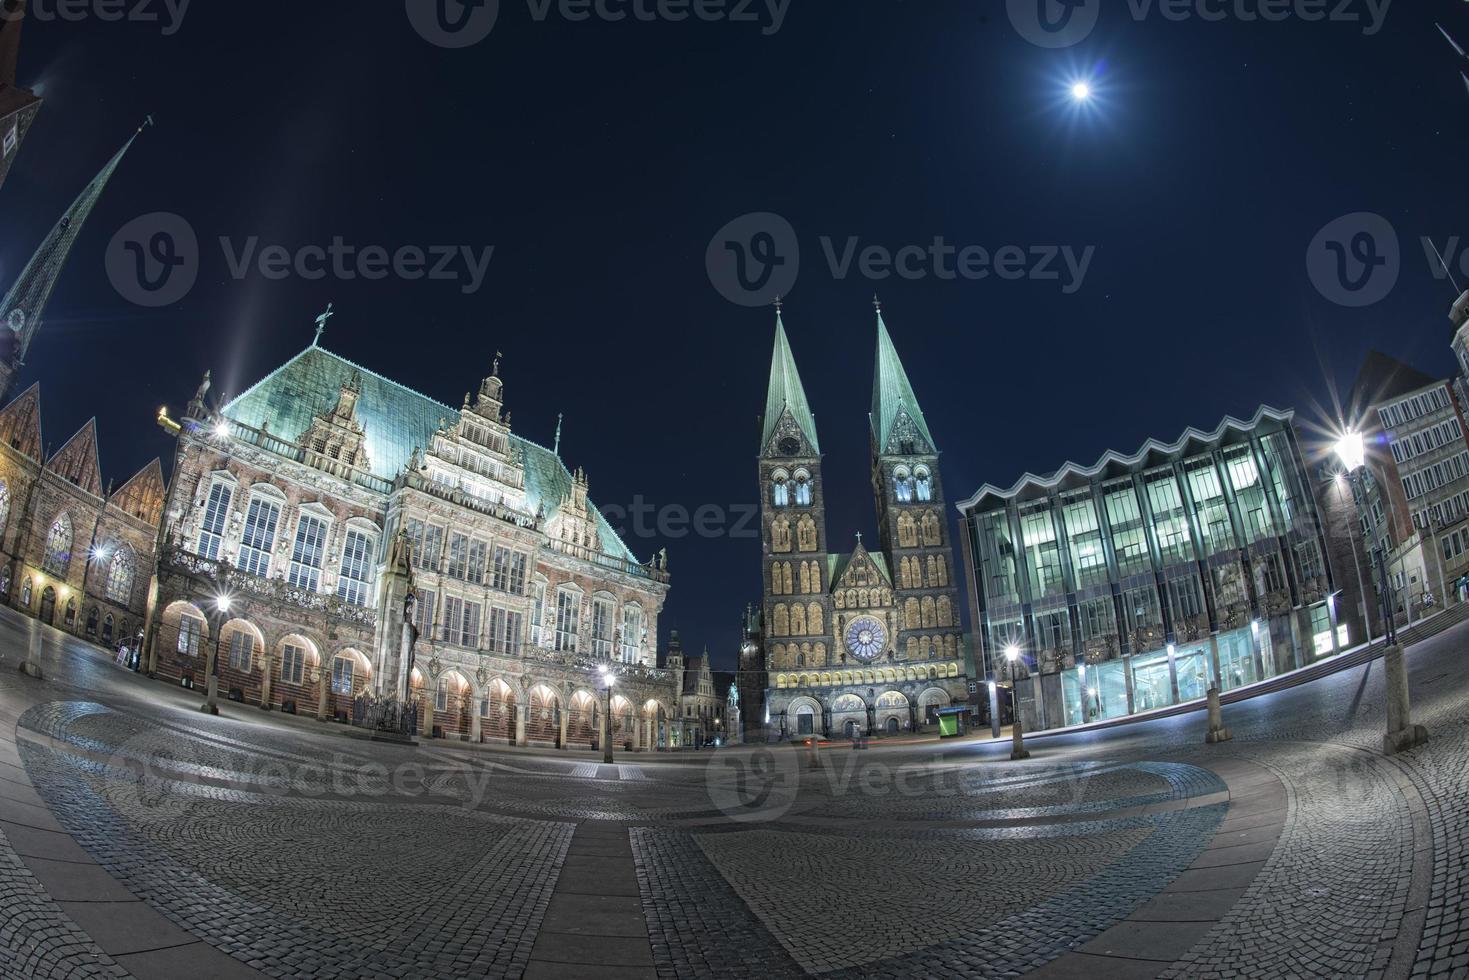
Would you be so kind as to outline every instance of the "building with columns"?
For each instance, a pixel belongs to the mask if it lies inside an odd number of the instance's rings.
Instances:
[[[936,445],[879,309],[876,318],[876,359],[869,430],[871,474],[879,529],[877,547],[870,550],[860,533],[850,536],[850,551],[829,539],[821,451],[815,423],[777,305],[774,348],[761,435],[758,468],[762,518],[764,594],[761,637],[766,684],[761,711],[770,738],[909,732],[927,722],[933,711],[966,698],[958,593]]]
[[[408,696],[421,706],[422,730],[452,738],[565,747],[589,746],[596,742],[605,700],[598,669],[612,669],[614,743],[627,748],[667,747],[679,692],[672,674],[655,667],[658,618],[670,584],[665,560],[641,561],[628,549],[591,500],[589,476],[566,465],[558,453],[513,432],[498,360],[457,410],[326,350],[317,341],[236,398],[215,405],[208,375],[180,420],[159,419],[178,441],[158,568],[158,594],[148,642],[149,664],[161,678],[202,686],[210,644],[219,651],[220,691],[239,701],[330,719],[347,717],[358,695]],[[402,655],[402,618],[410,608],[419,634],[411,665]],[[215,601],[229,595],[227,613]]]
[[[1203,698],[1211,685],[1226,691],[1296,669],[1361,639],[1337,621],[1334,579],[1312,484],[1293,427],[1293,413],[1262,407],[1249,422],[1227,418],[1212,432],[1190,429],[1171,444],[1150,440],[1130,456],[1110,451],[1092,466],[1066,465],[1045,477],[1028,474],[1006,489],[987,484],[960,506],[978,661],[991,679],[1012,685],[1029,729],[1068,727]]]

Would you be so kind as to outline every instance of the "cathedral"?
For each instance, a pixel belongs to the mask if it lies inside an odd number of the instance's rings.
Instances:
[[[846,550],[829,537],[821,449],[814,419],[777,305],[774,349],[760,442],[759,472],[763,539],[764,714],[771,737],[846,736],[910,732],[932,721],[932,711],[965,700],[967,692],[957,585],[936,446],[878,307],[875,376],[870,417],[871,469],[879,531],[878,548],[870,548],[854,533]]]

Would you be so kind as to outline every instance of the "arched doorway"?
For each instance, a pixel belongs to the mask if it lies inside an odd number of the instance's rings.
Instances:
[[[627,751],[632,749],[634,738],[633,734],[634,714],[631,702],[626,698],[620,695],[614,695],[612,702],[613,744]]]
[[[821,722],[821,710],[819,705],[810,698],[799,698],[791,704],[789,710],[791,721],[791,733],[794,738],[805,738],[818,734]]]
[[[889,716],[886,721],[886,730],[888,734],[897,734],[899,731],[899,722],[897,718]]]
[[[544,684],[538,684],[530,690],[529,695],[526,738],[528,743],[554,747],[559,738],[559,702],[554,692]]]
[[[644,706],[644,714],[647,726],[648,740],[651,744],[644,746],[655,749],[665,749],[669,747],[669,713],[662,703],[655,699],[649,699]]]
[[[516,701],[513,690],[501,678],[495,678],[489,684],[480,700],[479,709],[481,720],[481,736],[483,741],[503,741],[507,744],[514,744]]]
[[[845,693],[835,698],[832,703],[832,729],[841,733],[844,737],[851,738],[868,733],[868,718],[866,702],[857,694]]]
[[[451,669],[438,678],[435,696],[433,724],[440,728],[445,738],[467,737],[470,732],[470,711],[472,692],[468,681],[459,671]]]
[[[330,708],[334,716],[343,715],[351,719],[354,701],[367,690],[371,677],[371,666],[366,656],[357,650],[349,648],[340,652],[333,658],[331,674],[331,699]]]
[[[936,713],[938,709],[950,706],[952,700],[948,693],[938,688],[929,688],[920,695],[919,702],[919,717],[922,724],[936,724],[938,720]]]
[[[578,690],[572,695],[567,726],[567,744],[590,748],[597,743],[599,722],[596,696],[585,690]]]
[[[57,595],[54,587],[48,585],[42,592],[41,603],[39,617],[43,622],[50,624],[54,616]]]
[[[875,723],[881,731],[890,734],[906,729],[910,721],[910,703],[906,695],[899,691],[890,690],[882,693],[876,701],[875,716]]]

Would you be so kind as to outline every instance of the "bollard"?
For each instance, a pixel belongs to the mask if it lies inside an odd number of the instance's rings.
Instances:
[[[1233,734],[1223,725],[1219,691],[1217,687],[1212,687],[1207,691],[1208,715],[1208,721],[1209,729],[1206,735],[1206,744],[1214,744],[1231,740]]]
[[[1424,726],[1413,724],[1411,720],[1410,695],[1403,648],[1395,643],[1384,651],[1383,661],[1387,687],[1387,732],[1384,737],[1384,752],[1389,755],[1399,753],[1427,742],[1428,736]]]
[[[217,692],[218,678],[211,673],[208,679],[207,686],[207,695],[206,702],[200,706],[200,711],[206,713],[217,716],[219,712],[217,705]]]
[[[39,680],[44,680],[43,672],[38,661],[40,642],[39,634],[33,632],[29,639],[26,658],[18,665],[19,672],[24,675]]]

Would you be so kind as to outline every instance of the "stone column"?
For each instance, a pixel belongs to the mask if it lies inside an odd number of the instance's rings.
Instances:
[[[528,732],[529,704],[517,703],[515,715],[516,728],[514,745],[524,747],[528,745]]]
[[[327,664],[323,663],[318,667],[318,694],[317,721],[326,722],[329,718],[328,707],[330,688],[330,672]]]
[[[420,712],[421,732],[424,736],[430,735],[432,730],[434,711],[434,695],[428,685],[427,679],[424,685],[420,690],[422,704]]]
[[[567,750],[568,734],[568,710],[558,710],[559,722],[559,734],[558,749]]]
[[[643,747],[643,728],[645,721],[641,718],[635,717],[632,725],[633,737],[633,752],[642,751]]]
[[[1219,690],[1223,690],[1218,639],[1217,633],[1210,636],[1210,657],[1213,682],[1213,687]]]
[[[271,706],[271,689],[273,677],[273,662],[270,653],[266,652],[263,656],[263,670],[261,704],[261,709],[270,710]]]
[[[477,744],[482,741],[482,726],[481,717],[478,709],[479,697],[474,696],[470,705],[469,715],[470,717],[470,741]]]

